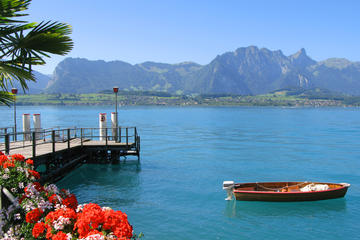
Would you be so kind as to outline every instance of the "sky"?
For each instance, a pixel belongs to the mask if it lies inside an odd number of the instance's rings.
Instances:
[[[240,47],[246,47],[252,45],[273,50],[281,50],[286,55],[290,55],[305,47],[308,55],[317,61],[333,57],[347,58],[352,61],[360,61],[360,1],[316,0],[209,0],[108,0],[101,1],[88,0],[33,0],[28,10],[26,20],[40,22],[44,20],[50,20],[69,23],[73,29],[71,36],[75,44],[73,50],[67,56],[56,56],[46,59],[47,64],[34,68],[42,73],[51,74],[58,63],[67,57],[77,57],[104,61],[120,60],[134,64],[150,61],[172,63],[191,61],[201,64],[206,64],[222,53],[233,51]]]

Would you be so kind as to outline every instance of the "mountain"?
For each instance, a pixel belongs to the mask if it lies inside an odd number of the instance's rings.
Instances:
[[[223,93],[246,94],[259,94],[266,93],[273,90],[290,86],[296,86],[307,87],[306,77],[301,74],[296,66],[297,62],[293,63],[290,58],[285,56],[281,51],[271,51],[265,48],[259,49],[255,46],[251,46],[246,48],[240,48],[233,52],[229,52],[218,56],[211,62],[198,71],[192,74],[187,82],[187,91],[193,86],[201,93]]]
[[[134,65],[120,61],[104,62],[106,61],[90,61],[86,59],[76,58],[67,58],[56,67],[53,77],[46,90],[48,92],[75,93],[88,93],[97,92],[108,89],[112,89],[113,86],[117,86],[121,89],[130,90],[151,90],[175,92],[183,87],[183,80],[188,74],[201,68],[201,65],[189,62],[177,64],[169,64],[150,62]]]
[[[43,92],[46,88],[48,84],[52,77],[53,76],[46,75],[36,71],[33,71],[33,72],[36,82],[31,81],[27,81],[28,87],[29,89],[24,92],[24,91],[19,83],[17,81],[14,85],[14,87],[19,89],[19,93],[22,94],[26,93],[27,94],[37,94]]]
[[[175,64],[148,62],[132,65],[122,61],[94,61],[78,58],[68,58],[57,65],[52,78],[45,91],[51,93],[87,93],[103,91],[116,86],[123,90],[164,91],[171,93],[230,94],[253,95],[267,93],[279,89],[292,87],[311,88],[317,87],[354,95],[360,95],[360,62],[351,62],[345,59],[334,58],[318,62],[309,57],[303,48],[294,54],[289,56],[284,55],[281,50],[274,51],[254,46],[237,48],[235,51],[222,54],[215,57],[209,64],[201,65],[191,62],[186,62]]]

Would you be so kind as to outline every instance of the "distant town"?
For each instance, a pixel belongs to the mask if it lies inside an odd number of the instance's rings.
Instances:
[[[218,94],[174,95],[164,92],[138,91],[119,91],[118,100],[119,105],[125,106],[148,105],[177,106],[269,106],[287,106],[291,107],[304,106],[316,107],[331,106],[342,106],[347,107],[356,106],[360,106],[360,97],[333,93],[329,91],[318,89],[299,89],[284,89],[265,94],[253,96]],[[17,95],[17,105],[110,105],[114,104],[114,95],[110,92],[105,91],[100,93],[78,94],[45,94]]]

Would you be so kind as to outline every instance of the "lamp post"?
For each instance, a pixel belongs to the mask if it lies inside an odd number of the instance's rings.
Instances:
[[[117,108],[118,106],[117,101],[117,97],[119,88],[117,87],[113,87],[113,91],[115,94],[115,130],[116,128],[115,133],[115,142],[118,142],[118,113]]]
[[[17,141],[17,137],[16,133],[17,131],[16,118],[16,94],[18,93],[18,89],[16,88],[12,88],[11,90],[12,94],[14,94],[15,95],[14,106],[14,141]]]

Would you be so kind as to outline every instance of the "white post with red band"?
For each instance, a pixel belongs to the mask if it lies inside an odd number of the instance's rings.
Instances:
[[[100,141],[105,141],[106,137],[106,113],[100,113],[99,116],[99,131]]]
[[[29,141],[30,141],[31,137],[30,130],[31,132],[30,118],[30,114],[23,114],[22,116],[23,124],[24,140]]]
[[[114,141],[117,141],[117,134],[118,136],[117,132],[118,134],[117,127],[117,116],[116,112],[112,112],[111,115],[112,131],[112,136]]]
[[[40,114],[33,114],[33,123],[35,132],[37,132],[36,135],[36,139],[41,139],[41,133],[40,133],[42,129],[41,128],[41,120],[40,116],[41,118]]]

